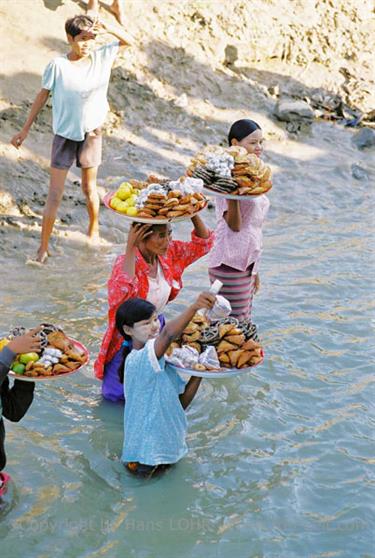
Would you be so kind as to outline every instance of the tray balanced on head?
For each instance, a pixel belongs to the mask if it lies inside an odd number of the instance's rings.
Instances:
[[[201,180],[182,176],[178,181],[168,181],[137,183],[140,187],[136,188],[129,182],[122,183],[116,192],[108,192],[102,202],[110,209],[130,220],[146,223],[165,223],[182,220],[189,219],[205,208],[207,204],[207,200],[202,192],[203,183]]]

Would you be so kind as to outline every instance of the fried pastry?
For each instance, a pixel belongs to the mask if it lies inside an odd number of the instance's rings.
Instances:
[[[227,352],[229,351],[236,350],[237,348],[237,346],[228,342],[224,340],[223,340],[216,346],[217,353]]]
[[[246,351],[255,349],[260,348],[260,345],[258,343],[251,339],[249,339],[242,345],[242,349]]]
[[[51,333],[47,336],[49,344],[65,353],[68,351],[74,350],[74,346],[64,333],[61,331],[56,331]]]
[[[237,366],[238,359],[239,361],[240,355],[244,352],[240,349],[236,349],[238,350],[232,350],[228,352],[228,354],[232,368]]]
[[[252,356],[254,354],[250,351],[242,351],[242,352],[238,359],[237,363],[237,367],[240,368],[244,365],[246,365]]]
[[[242,345],[245,341],[245,336],[244,334],[241,334],[237,335],[227,335],[225,338],[225,340],[238,346],[242,346]]]
[[[219,337],[222,338],[227,334],[232,331],[233,327],[234,327],[233,324],[221,324],[219,327]]]

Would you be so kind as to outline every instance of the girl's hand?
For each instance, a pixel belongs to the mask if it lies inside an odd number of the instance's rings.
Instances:
[[[254,290],[254,294],[257,294],[259,292],[260,288],[260,277],[258,272],[255,277]]]
[[[197,299],[193,305],[194,306],[196,311],[203,308],[208,309],[212,308],[214,306],[216,299],[215,295],[209,292],[201,292]]]
[[[11,140],[11,144],[18,149],[19,149],[26,138],[28,134],[28,133],[22,130],[20,130],[22,131],[13,136]]]
[[[140,243],[146,239],[146,238],[152,234],[152,228],[147,224],[137,223],[133,223],[130,229],[128,234],[127,245],[127,250],[131,250],[139,247]]]
[[[41,349],[41,341],[37,334],[41,331],[42,327],[38,327],[28,331],[25,335],[15,337],[7,346],[10,350],[17,354],[23,353],[34,352],[39,352]]]

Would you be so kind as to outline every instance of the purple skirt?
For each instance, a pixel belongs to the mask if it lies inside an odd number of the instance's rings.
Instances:
[[[109,362],[105,364],[104,371],[104,376],[102,384],[102,394],[105,399],[116,402],[120,401],[124,401],[124,385],[120,382],[119,371],[123,363],[123,349],[122,346],[119,350]],[[163,313],[158,316],[161,326],[161,330],[165,324],[165,319]],[[131,343],[129,349],[131,351]]]

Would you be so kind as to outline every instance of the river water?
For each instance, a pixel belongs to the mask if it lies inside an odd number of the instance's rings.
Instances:
[[[374,557],[375,553],[374,456],[374,346],[370,328],[373,310],[374,234],[373,227],[374,195],[371,191],[375,166],[368,153],[353,150],[348,131],[320,123],[301,139],[268,145],[268,159],[275,171],[274,187],[269,196],[272,205],[265,230],[264,254],[261,270],[262,288],[254,303],[254,315],[266,350],[265,362],[250,374],[222,380],[205,380],[189,411],[189,455],[163,477],[146,482],[128,477],[119,460],[122,443],[122,406],[101,401],[99,382],[93,379],[91,366],[71,377],[37,385],[33,406],[20,424],[7,423],[8,470],[14,478],[10,499],[0,515],[1,557],[54,558],[134,557],[139,558],[230,558]],[[5,331],[14,324],[33,325],[45,319],[59,324],[90,348],[93,362],[105,324],[106,304],[106,282],[114,256],[121,252],[124,223],[115,214],[118,240],[93,252],[73,247],[68,256],[52,259],[44,269],[25,267],[23,254],[10,262],[2,256],[2,326]],[[203,258],[185,273],[185,289],[168,310],[172,316],[207,283],[206,262]],[[355,180],[350,173],[353,162],[366,168],[369,179]],[[186,238],[190,228],[188,222],[175,227],[176,238]],[[206,210],[205,219],[214,226],[214,212]],[[102,221],[109,219],[103,208]]]

